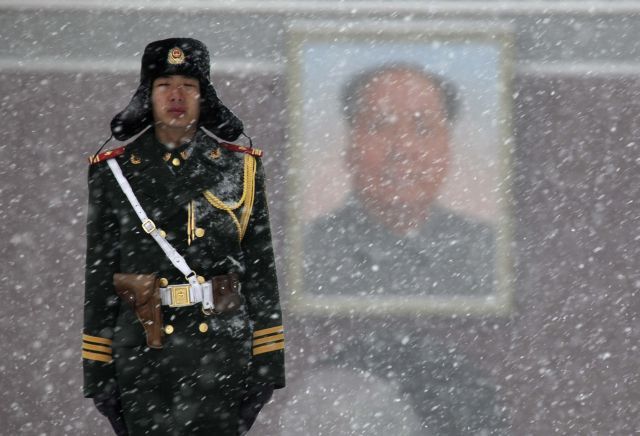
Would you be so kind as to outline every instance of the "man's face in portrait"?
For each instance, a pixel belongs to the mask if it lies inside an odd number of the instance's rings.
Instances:
[[[351,123],[350,144],[347,154],[348,169],[352,172],[355,191],[365,207],[382,216],[392,208],[401,210],[408,221],[418,221],[424,218],[425,211],[435,198],[446,174],[449,162],[449,132],[443,93],[429,78],[412,71],[399,69],[380,73],[361,88],[356,110]],[[414,223],[407,222],[408,227],[415,227]]]
[[[200,85],[197,79],[190,77],[177,75],[159,77],[153,81],[151,95],[154,120],[157,127],[166,128],[175,128],[185,130],[196,125],[200,114]]]

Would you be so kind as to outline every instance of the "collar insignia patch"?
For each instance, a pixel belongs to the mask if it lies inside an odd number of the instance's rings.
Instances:
[[[209,153],[209,157],[214,160],[219,158],[221,155],[220,149],[218,148],[216,148]]]

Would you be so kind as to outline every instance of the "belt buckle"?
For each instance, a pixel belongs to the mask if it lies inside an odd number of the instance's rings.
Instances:
[[[171,303],[168,305],[171,307],[181,307],[191,305],[190,294],[190,285],[170,285],[169,287],[171,295]]]
[[[146,233],[151,234],[154,230],[155,232],[156,228],[155,223],[151,220],[147,218],[143,221],[142,226],[143,229]]]

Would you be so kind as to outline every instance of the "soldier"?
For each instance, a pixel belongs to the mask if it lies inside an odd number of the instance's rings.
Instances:
[[[274,390],[284,387],[284,337],[260,150],[218,141],[209,132],[224,141],[235,141],[243,132],[243,123],[219,100],[210,80],[210,65],[207,47],[195,39],[177,38],[151,42],[143,53],[140,85],[128,106],[110,122],[114,138],[125,141],[142,132],[132,143],[92,157],[89,172],[85,309],[83,339],[84,393],[111,422],[118,434],[143,435],[239,435],[247,431]],[[132,192],[126,193],[127,182]]]

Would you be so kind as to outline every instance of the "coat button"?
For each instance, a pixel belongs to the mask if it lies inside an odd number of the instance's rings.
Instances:
[[[168,281],[166,278],[160,278],[159,283],[160,287],[167,287],[169,282]]]
[[[204,322],[203,322],[199,324],[199,331],[203,333],[207,332],[209,328],[208,324]]]
[[[159,233],[162,238],[166,238],[166,232],[163,230],[159,230]]]
[[[165,334],[169,335],[173,333],[174,331],[174,327],[171,325],[169,324],[165,326],[164,329]]]
[[[199,284],[204,284],[206,280],[203,276],[197,276],[197,280]]]
[[[203,228],[197,228],[195,231],[195,235],[199,238],[203,237],[205,234],[205,229]]]
[[[180,159],[176,157],[177,158],[173,158],[171,162],[173,166],[179,166],[181,163]]]

